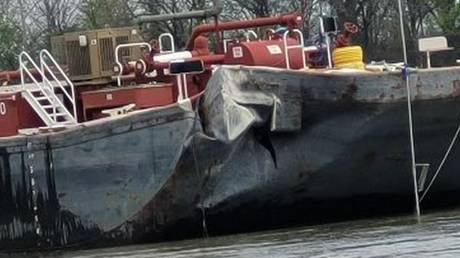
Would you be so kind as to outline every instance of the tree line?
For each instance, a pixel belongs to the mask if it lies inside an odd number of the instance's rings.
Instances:
[[[213,5],[211,0],[0,0],[0,70],[17,69],[16,55],[23,49],[33,52],[50,46],[50,36],[72,31],[134,25],[133,20],[138,16],[144,14],[153,14],[174,13],[208,8]],[[393,0],[231,0],[223,0],[224,10],[220,18],[224,20],[237,20],[268,16],[295,11],[304,16],[303,32],[306,38],[311,39],[318,36],[318,19],[320,15],[336,16],[340,25],[347,20],[356,23],[361,31],[354,41],[365,49],[366,61],[376,60],[401,61],[401,37],[399,31],[398,1]],[[421,65],[423,56],[417,50],[417,40],[422,37],[446,34],[452,46],[460,48],[460,0],[403,0],[405,24],[410,61],[411,65]],[[175,36],[178,44],[184,44],[195,25],[203,21],[183,20],[176,20],[152,24],[145,29],[149,36],[155,36],[162,32],[170,32]],[[456,57],[460,58],[460,52],[441,55],[435,63],[451,63]]]

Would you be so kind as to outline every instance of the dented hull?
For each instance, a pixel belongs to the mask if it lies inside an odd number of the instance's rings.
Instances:
[[[205,233],[223,233],[285,225],[293,222],[306,223],[350,215],[413,210],[413,189],[410,168],[409,133],[404,83],[398,74],[330,74],[310,72],[290,72],[275,69],[224,67],[216,71],[197,110],[178,105],[135,113],[119,118],[90,123],[58,133],[0,139],[0,250],[25,250],[55,248],[74,248],[148,242],[199,236]],[[430,163],[429,180],[440,163],[460,123],[460,101],[456,99],[460,86],[460,69],[448,69],[431,72],[421,72],[411,76],[414,99],[414,116],[417,163]],[[460,150],[454,147],[423,206],[439,206],[459,203],[460,184],[458,155]]]

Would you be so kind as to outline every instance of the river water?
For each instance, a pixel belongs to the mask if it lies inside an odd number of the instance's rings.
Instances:
[[[199,258],[230,257],[259,258],[278,257],[282,258],[301,257],[434,257],[460,257],[460,209],[440,212],[434,212],[424,215],[421,223],[417,223],[413,216],[402,216],[352,221],[313,226],[235,235],[147,245],[71,252],[42,254],[43,257],[82,258],[117,257],[142,258],[151,257]]]

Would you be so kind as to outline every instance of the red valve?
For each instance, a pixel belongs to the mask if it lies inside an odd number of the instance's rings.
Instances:
[[[342,47],[349,46],[351,42],[351,36],[358,33],[359,32],[359,28],[356,24],[349,22],[345,22],[344,25],[344,32],[336,36],[336,47],[338,48]]]

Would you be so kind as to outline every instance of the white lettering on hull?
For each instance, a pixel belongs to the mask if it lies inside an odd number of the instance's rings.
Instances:
[[[5,114],[6,116],[7,111],[6,104],[4,102],[0,102],[0,115],[4,116]]]

